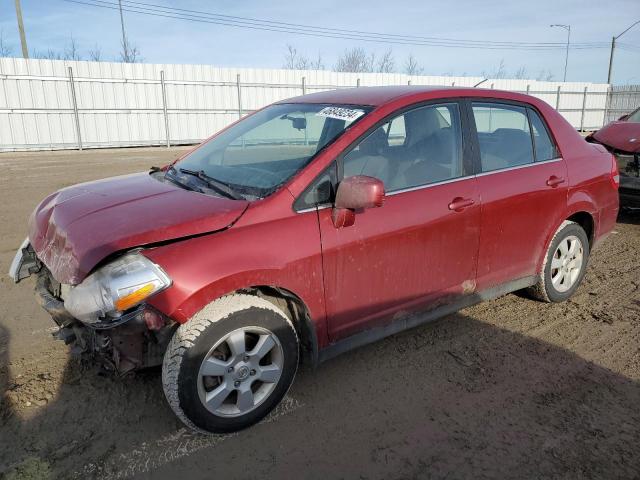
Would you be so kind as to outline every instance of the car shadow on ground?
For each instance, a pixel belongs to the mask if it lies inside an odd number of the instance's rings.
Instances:
[[[4,395],[1,413],[0,469],[23,475],[32,462],[60,478],[175,478],[181,475],[190,478],[290,478],[294,473],[305,478],[636,478],[640,468],[640,384],[549,343],[486,323],[460,313],[339,356],[313,371],[302,369],[279,412],[257,426],[233,435],[207,436],[190,433],[177,421],[165,402],[157,369],[126,378],[97,375],[96,370],[71,360],[55,380],[58,384],[55,397],[29,417],[16,404],[16,393],[46,374],[46,364],[17,386],[9,368],[2,369],[0,381]],[[0,365],[6,366],[7,352],[4,348]]]

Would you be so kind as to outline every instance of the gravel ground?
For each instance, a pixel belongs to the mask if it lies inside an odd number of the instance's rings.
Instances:
[[[164,164],[184,150],[157,148],[9,154],[0,154],[0,274],[0,462],[0,474],[10,478],[212,478],[399,478],[640,478],[640,215],[622,214],[614,234],[594,252],[585,281],[573,299],[563,304],[546,305],[513,294],[467,309],[436,322],[343,355],[313,370],[302,370],[282,405],[266,421],[241,433],[224,436],[202,436],[185,431],[165,403],[158,369],[121,379],[100,375],[95,368],[72,361],[67,347],[51,338],[53,323],[34,301],[31,279],[15,286],[5,274],[19,242],[25,237],[27,216],[46,194],[67,185]]]

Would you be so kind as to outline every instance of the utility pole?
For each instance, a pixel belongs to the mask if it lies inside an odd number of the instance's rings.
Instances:
[[[20,0],[15,0],[15,6],[19,32],[20,37],[23,56],[27,60],[29,57],[24,27],[20,2]]]
[[[126,36],[124,23],[122,5],[121,0],[118,0],[120,17],[121,23],[122,37],[123,55],[123,59],[125,62],[129,62],[129,57],[128,44]],[[18,1],[20,0],[15,0]]]
[[[609,62],[609,66],[607,79],[607,83],[611,84],[612,74],[612,70],[613,62],[616,40],[636,25],[640,23],[640,19],[631,25],[617,36],[612,37],[610,57]]]
[[[556,24],[552,24],[554,25],[550,25],[550,27],[559,27],[563,28],[568,31],[567,36],[566,53],[565,57],[565,61],[564,72],[563,81],[566,82],[567,70],[569,52],[571,27],[570,25]]]
[[[614,54],[615,49],[616,37],[612,37],[610,56],[607,79],[607,83],[610,84],[611,82],[612,70]]]

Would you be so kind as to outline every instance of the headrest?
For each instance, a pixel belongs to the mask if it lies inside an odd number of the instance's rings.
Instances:
[[[365,139],[360,143],[359,149],[363,154],[373,156],[380,155],[384,149],[389,146],[388,145],[387,137],[386,133],[382,127],[380,127],[371,134]]]

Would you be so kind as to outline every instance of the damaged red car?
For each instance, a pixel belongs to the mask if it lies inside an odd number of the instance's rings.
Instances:
[[[28,237],[18,251],[10,271],[15,282],[34,274],[38,299],[60,328],[57,335],[80,354],[94,356],[119,373],[162,364],[162,380],[168,404],[185,424],[200,431],[231,432],[254,424],[271,411],[289,390],[300,361],[315,365],[338,354],[451,313],[459,309],[521,289],[546,302],[563,302],[576,291],[585,273],[590,253],[614,227],[618,208],[618,170],[613,156],[602,147],[584,142],[575,130],[545,102],[523,94],[477,89],[404,86],[348,89],[311,94],[275,103],[229,126],[170,165],[144,172],[68,187],[45,198],[30,216]]]
[[[621,205],[640,209],[640,107],[634,111],[621,117],[588,136],[587,141],[601,144],[614,154],[617,160],[620,174],[620,186],[619,191]]]

